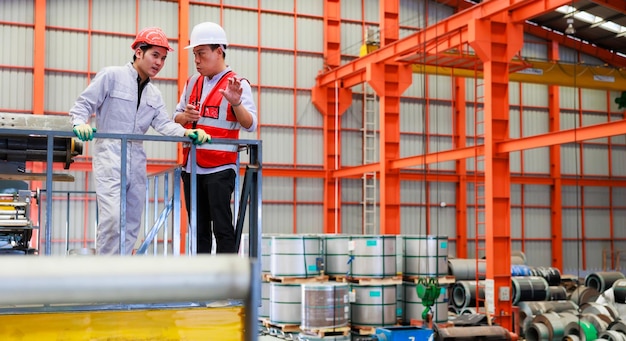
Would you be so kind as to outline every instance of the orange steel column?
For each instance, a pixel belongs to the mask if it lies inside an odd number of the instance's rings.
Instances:
[[[33,63],[33,114],[40,115],[44,114],[44,102],[45,80],[45,45],[46,41],[45,37],[46,21],[46,0],[35,0],[34,17],[34,31],[33,48],[34,46]]]
[[[563,269],[563,255],[562,244],[563,240],[562,225],[562,192],[561,169],[561,149],[559,144],[549,147],[550,159],[550,176],[552,181],[551,192],[551,236],[552,240],[551,251],[552,258],[551,262],[551,266],[559,269]],[[549,128],[552,133],[560,130],[560,99],[558,86],[548,86],[549,104]],[[558,61],[559,57],[559,45],[556,41],[552,41],[549,47],[550,60]]]
[[[341,195],[340,180],[331,176],[331,171],[341,167],[339,150],[341,150],[340,120],[341,116],[350,105],[352,100],[352,92],[348,89],[344,89],[339,81],[335,81],[335,83],[323,86],[316,86],[312,88],[312,102],[323,116],[324,164],[325,173],[323,210],[324,220],[324,233],[341,233],[341,205],[340,201]],[[324,0],[324,7],[324,70],[336,68],[340,65],[341,57],[340,40],[341,42],[340,0]]]
[[[467,177],[466,173],[467,167],[467,163],[466,159],[456,159],[456,174],[460,177],[456,185],[456,254],[458,258],[467,258]],[[454,148],[462,148],[466,147],[466,97],[465,99],[466,89],[465,78],[454,77],[454,115],[455,125],[454,140],[453,144]]]
[[[400,95],[412,84],[412,65],[371,64],[367,66],[366,79],[379,96],[380,132],[380,164],[381,168],[380,175],[380,234],[400,234],[400,174],[399,169],[390,167],[389,161],[398,159],[400,155],[399,147],[400,137]]]
[[[523,24],[513,23],[503,14],[491,18],[491,20],[478,19],[470,21],[468,26],[469,42],[484,63],[484,105],[485,139],[484,143],[485,175],[485,238],[487,269],[486,278],[494,281],[494,312],[498,323],[508,330],[512,330],[511,276],[510,265],[511,244],[510,221],[510,184],[509,153],[496,153],[496,143],[509,138],[509,84],[508,80],[509,68],[508,63],[521,48],[523,43]],[[500,290],[508,290],[508,299],[501,299]]]

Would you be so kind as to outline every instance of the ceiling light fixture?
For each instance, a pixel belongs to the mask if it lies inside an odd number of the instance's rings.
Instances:
[[[568,35],[572,35],[575,34],[576,31],[573,25],[574,21],[574,19],[572,18],[567,18],[567,24],[568,24],[564,32],[564,33]]]

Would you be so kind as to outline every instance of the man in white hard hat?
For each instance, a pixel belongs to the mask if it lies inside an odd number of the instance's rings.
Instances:
[[[187,128],[199,127],[205,130],[214,138],[238,139],[240,129],[250,132],[255,131],[257,124],[256,107],[248,80],[240,77],[226,64],[225,60],[228,43],[225,32],[221,26],[212,22],[203,22],[194,27],[190,36],[190,44],[185,49],[193,49],[195,65],[198,72],[188,79],[174,114],[174,120]],[[191,167],[197,166],[197,253],[210,253],[212,249],[212,235],[216,236],[216,253],[236,253],[238,249],[232,220],[231,198],[235,185],[237,153],[237,145],[205,144],[197,148],[197,165],[189,164],[189,147],[184,145],[185,172],[183,174],[186,206],[189,213],[190,203],[190,177]]]
[[[89,120],[93,112],[96,114],[96,125],[100,133],[131,134],[145,134],[150,126],[163,135],[174,136],[189,136],[197,145],[209,141],[210,136],[200,129],[186,129],[172,121],[167,111],[160,92],[150,81],[163,68],[168,52],[173,50],[169,45],[166,35],[159,27],[149,27],[140,31],[131,46],[134,52],[133,61],[123,66],[108,67],[101,70],[80,95],[69,112],[76,136],[83,141],[92,141],[95,128],[90,127]],[[144,206],[146,187],[146,157],[141,141],[131,140],[127,143],[127,165],[126,206],[126,229],[124,241],[124,249],[120,250],[121,141],[117,139],[95,139],[93,153],[93,170],[95,177],[98,206],[98,224],[96,242],[96,251],[98,255],[131,254],[137,240]]]

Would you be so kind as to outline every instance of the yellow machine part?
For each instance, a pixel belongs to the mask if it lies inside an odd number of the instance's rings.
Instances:
[[[80,340],[107,341],[144,341],[205,340],[238,341],[243,339],[243,307],[223,307],[218,308],[197,308],[119,311],[106,311],[33,313],[10,315],[0,315],[0,340],[7,341],[15,340],[26,341],[58,340],[69,341]]]

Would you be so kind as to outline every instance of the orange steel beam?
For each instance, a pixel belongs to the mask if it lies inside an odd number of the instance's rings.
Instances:
[[[488,19],[501,14],[508,14],[511,21],[522,21],[526,19],[555,9],[572,1],[564,0],[492,0],[483,2],[456,14],[424,29],[383,47],[363,57],[354,60],[325,73],[320,74],[317,78],[317,86],[323,86],[331,84],[337,80],[342,80],[342,86],[347,88],[360,83],[353,83],[363,80],[361,73],[365,73],[370,64],[392,61],[399,57],[420,51],[428,43],[434,42],[438,44],[444,41],[440,37],[443,32],[459,32],[460,36],[455,35],[448,43],[447,48],[452,48],[467,42],[467,35],[462,34],[467,28],[468,22],[477,19]]]
[[[498,153],[496,144],[509,138],[509,62],[523,46],[523,24],[510,21],[505,15],[490,20],[476,19],[469,22],[470,45],[484,63],[484,133],[485,229],[486,279],[492,279],[496,294],[502,288],[511,288],[510,254],[511,252],[510,205],[510,182],[509,153]],[[511,298],[505,299],[493,293],[493,312],[504,329],[513,330]]]
[[[462,147],[451,150],[443,151],[422,155],[413,156],[389,161],[389,168],[394,169],[399,169],[428,164],[465,159],[479,155],[484,155],[484,148],[483,144],[478,146]]]
[[[504,141],[497,144],[497,153],[504,153],[522,150],[563,144],[588,140],[626,134],[626,119],[624,120],[604,123],[588,126],[572,129],[525,137],[514,140]]]
[[[400,95],[411,85],[412,77],[410,66],[394,65],[382,63],[368,65],[367,76],[367,82],[379,96],[380,135],[379,137],[380,149],[379,158],[383,163],[379,175],[380,195],[379,204],[380,234],[400,234],[400,171],[386,167],[386,161],[396,159],[400,156]],[[380,21],[384,27],[381,31],[381,43],[383,47],[394,43],[399,38],[399,0],[383,1],[380,11]]]
[[[45,80],[45,69],[46,21],[46,0],[35,0],[34,17],[34,33],[33,46],[34,50],[33,57],[33,96],[32,100],[33,110],[33,114],[42,115],[44,112]]]
[[[189,71],[188,58],[189,51],[184,49],[187,44],[189,33],[189,0],[178,0],[178,50],[177,52],[178,56],[178,63],[177,67],[178,77],[177,84],[178,94],[182,94],[184,89]],[[176,162],[182,164],[184,162],[181,142],[177,146],[177,155]],[[186,226],[185,224],[180,226]]]
[[[551,211],[551,238],[553,242],[551,246],[551,266],[559,269],[563,269],[563,252],[562,245],[563,239],[562,216],[562,191],[561,168],[561,150],[560,145],[554,145],[550,147],[550,177],[553,182],[551,186],[551,195],[550,199],[551,203],[550,207]],[[551,86],[548,88],[549,102],[549,126],[550,132],[558,132],[560,129],[560,92],[558,86]],[[559,60],[559,46],[556,41],[552,41],[549,47],[550,60]]]
[[[339,89],[338,84],[328,84],[324,86],[312,88],[312,99],[313,103],[323,116],[324,169],[327,173],[324,183],[323,222],[324,233],[341,233],[341,227],[341,185],[339,179],[330,177],[330,171],[340,169],[340,153],[341,148],[340,117],[351,104],[351,91],[346,89]],[[324,50],[325,68],[337,67],[341,61],[341,21],[341,5],[339,0],[324,0]]]
[[[456,255],[460,258],[467,258],[468,254],[467,239],[468,241],[467,214],[467,163],[466,159],[458,159],[455,164],[456,174],[458,174],[458,181],[456,184],[456,241]],[[461,148],[465,148],[467,136],[466,135],[466,84],[464,78],[455,77],[453,94],[454,102],[454,124],[455,124],[453,145]]]

